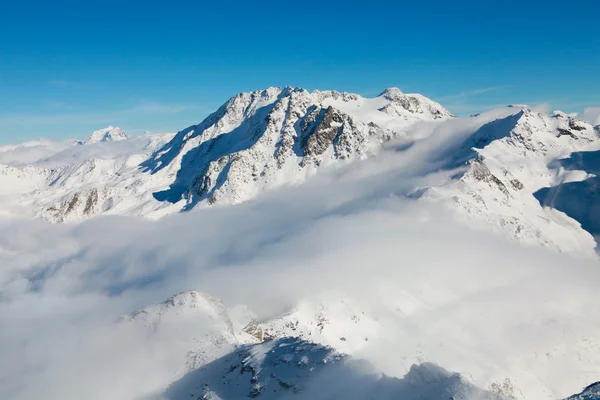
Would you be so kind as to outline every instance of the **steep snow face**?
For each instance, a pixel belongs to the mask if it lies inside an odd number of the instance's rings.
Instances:
[[[356,94],[285,87],[238,94],[199,124],[172,135],[147,135],[127,139],[117,127],[96,131],[84,146],[71,146],[28,166],[12,165],[3,169],[5,215],[35,215],[54,222],[76,221],[102,214],[135,215],[154,219],[181,211],[243,202],[276,187],[301,183],[325,167],[337,167],[375,155],[393,139],[398,153],[411,146],[427,147],[422,160],[431,164],[430,172],[457,169],[453,179],[435,184],[423,182],[410,196],[444,203],[516,239],[586,256],[594,255],[595,240],[579,225],[591,226],[561,204],[544,197],[543,189],[586,180],[591,174],[584,169],[562,167],[559,161],[574,152],[595,151],[600,148],[597,128],[562,112],[540,113],[523,106],[515,105],[468,118],[454,118],[440,105],[418,94],[405,94],[396,88],[387,89],[376,98],[364,98]],[[594,188],[585,188],[590,210],[596,204]],[[554,206],[575,218],[547,206]]]
[[[156,200],[174,203],[185,202],[185,210],[201,205],[238,203],[247,200],[268,189],[287,183],[296,183],[315,173],[319,168],[343,161],[363,159],[376,153],[384,142],[397,138],[409,139],[407,131],[410,126],[421,121],[440,121],[451,117],[450,113],[437,103],[418,95],[404,95],[397,89],[389,89],[374,99],[366,99],[354,94],[331,91],[315,91],[311,93],[303,89],[287,87],[283,89],[275,88],[237,95],[204,121],[181,132],[150,159],[142,164],[148,172],[155,174],[172,165],[178,165],[177,176],[168,189],[155,194]]]
[[[528,108],[512,107],[507,109],[509,113],[491,121],[484,115],[475,118],[486,121],[458,144],[447,148],[442,154],[447,167],[465,167],[457,179],[436,187],[425,188],[417,195],[434,200],[441,200],[498,231],[527,243],[535,243],[583,256],[594,257],[595,239],[580,226],[579,222],[552,208],[545,208],[551,203],[539,201],[537,193],[540,189],[566,182],[575,182],[587,179],[590,175],[583,171],[565,169],[556,161],[569,156],[572,152],[600,148],[600,140],[592,125],[558,112],[548,115],[534,111]]]
[[[83,143],[88,144],[92,144],[102,142],[118,141],[125,140],[129,137],[119,128],[110,126],[109,127],[98,130],[92,133],[92,135]]]
[[[410,141],[410,127],[419,122],[438,122],[451,118],[450,113],[438,104],[422,96],[402,94],[398,89],[388,89],[376,98],[368,99],[354,94],[331,91],[315,91],[311,93],[303,89],[286,87],[238,94],[198,125],[188,128],[174,135],[147,135],[129,138],[118,128],[109,127],[95,132],[82,146],[76,145],[34,163],[31,184],[17,191],[15,203],[25,205],[18,209],[54,222],[78,221],[98,214],[119,214],[158,218],[171,213],[218,204],[233,204],[248,200],[274,187],[300,183],[323,167],[366,158],[377,153],[385,142],[395,139]]]
[[[600,150],[571,153],[569,158],[561,159],[554,163],[554,168],[566,171],[565,175],[569,174],[584,177],[584,180],[573,180],[565,179],[558,182],[554,182],[552,186],[537,191],[534,195],[543,206],[551,207],[563,212],[580,223],[582,228],[594,235],[600,236]]]

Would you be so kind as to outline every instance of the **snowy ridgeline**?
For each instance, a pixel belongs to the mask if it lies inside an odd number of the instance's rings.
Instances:
[[[98,214],[142,215],[153,218],[192,208],[197,205],[230,204],[247,200],[268,189],[286,183],[297,183],[314,174],[319,167],[345,160],[363,159],[376,153],[384,142],[397,137],[406,138],[406,128],[420,121],[436,121],[450,118],[450,113],[438,104],[419,95],[404,95],[397,89],[389,89],[373,100],[352,94],[329,91],[310,93],[302,89],[270,88],[263,91],[238,94],[202,122],[173,135],[136,137],[134,143],[123,143],[127,137],[120,129],[110,127],[93,133],[88,140],[74,142],[80,146],[63,149],[57,155],[49,154],[24,168],[4,167],[3,174],[6,180],[19,178],[22,182],[14,194],[24,196],[30,212],[51,221],[65,221],[80,220]]]
[[[600,141],[593,126],[560,112],[548,114],[520,106],[511,106],[468,118],[455,118],[440,105],[420,95],[407,95],[392,87],[371,100],[354,94],[331,91],[307,91],[288,87],[238,94],[201,123],[174,134],[127,137],[120,129],[111,127],[93,133],[88,140],[61,146],[45,142],[6,147],[0,156],[0,197],[3,215],[11,217],[33,215],[55,222],[83,220],[96,215],[133,215],[155,219],[176,212],[244,202],[274,188],[299,184],[325,167],[329,174],[346,167],[349,162],[392,152],[414,170],[410,176],[412,187],[397,190],[397,194],[441,203],[518,240],[584,256],[593,256],[595,245],[593,236],[599,232],[597,184],[593,177]],[[455,171],[448,179],[426,179],[438,171]],[[578,158],[569,163],[570,154],[575,152]]]

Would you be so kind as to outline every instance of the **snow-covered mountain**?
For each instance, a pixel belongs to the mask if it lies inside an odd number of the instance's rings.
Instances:
[[[494,111],[493,116],[487,115],[477,116],[474,120],[485,118],[467,136],[443,148],[440,159],[449,167],[465,166],[464,172],[455,179],[435,187],[424,188],[415,195],[434,200],[442,200],[491,227],[523,242],[540,244],[575,254],[593,256],[595,244],[592,234],[580,228],[581,219],[575,220],[552,208],[546,208],[550,203],[541,196],[543,189],[571,182],[587,181],[593,176],[582,168],[563,168],[558,160],[568,159],[573,152],[590,151],[600,148],[600,138],[597,131],[590,124],[576,120],[560,112],[545,114],[523,106]],[[577,207],[582,210],[593,210],[593,205],[580,202]]]
[[[450,397],[495,400],[510,399],[514,389],[506,382],[491,386],[489,391],[478,388],[458,374],[449,372],[431,363],[412,364],[403,379],[387,377],[376,371],[367,362],[355,360],[341,349],[345,348],[354,354],[368,339],[369,325],[375,339],[378,334],[372,325],[378,324],[356,305],[343,301],[326,306],[322,304],[304,305],[288,314],[266,321],[258,321],[247,308],[240,306],[228,309],[218,300],[208,295],[193,291],[178,294],[161,304],[142,309],[121,318],[120,323],[140,324],[148,329],[151,335],[169,342],[177,341],[181,354],[183,369],[177,372],[178,379],[165,391],[164,398],[172,400],[182,400],[190,398],[211,399],[241,399],[245,398],[278,399],[293,395],[303,398],[364,398],[387,399],[397,398],[414,399]],[[352,376],[369,372],[366,379],[362,375],[359,381],[353,381]],[[366,327],[356,329],[361,320],[366,320]],[[325,391],[319,381],[329,382]],[[341,381],[332,387],[331,378]],[[176,327],[177,334],[173,335],[171,327]],[[330,341],[335,347],[325,344]]]
[[[573,365],[575,359],[585,371],[595,363],[596,357],[587,354],[600,344],[590,331],[570,334],[567,339],[558,333],[539,337],[535,343],[513,343],[508,364],[498,361],[493,354],[498,345],[496,337],[488,337],[489,355],[471,354],[472,347],[479,348],[477,344],[464,342],[465,336],[477,340],[486,340],[476,335],[482,327],[467,325],[456,326],[448,315],[436,321],[413,317],[445,300],[422,297],[417,300],[417,292],[381,297],[382,304],[377,310],[351,298],[328,295],[306,300],[284,313],[267,319],[259,319],[245,306],[226,307],[217,299],[205,294],[193,291],[178,294],[161,304],[141,309],[120,319],[119,324],[136,324],[147,328],[150,339],[168,346],[180,359],[181,368],[175,373],[174,381],[163,394],[167,400],[181,400],[192,397],[202,399],[285,398],[291,394],[305,398],[443,399],[452,398],[491,400],[553,398],[561,384],[548,379],[556,365]],[[387,369],[396,377],[399,371],[407,371],[402,378],[391,378],[364,361],[358,361],[362,354],[371,354],[379,347],[398,340],[398,335],[407,342]],[[529,317],[560,317],[562,313],[549,304],[526,306],[519,315],[511,315],[503,328],[497,326],[499,337],[512,331],[511,324],[522,328]],[[425,361],[446,359],[435,352],[446,353],[443,342],[464,348],[464,358],[455,358],[454,365],[464,365],[462,373],[452,373]],[[433,347],[427,336],[411,337],[413,324],[429,324],[449,336]],[[575,390],[582,377],[576,371],[564,372],[562,378]],[[595,385],[572,399],[594,399],[597,392]],[[487,305],[473,303],[462,306],[483,313]],[[497,314],[490,313],[488,323],[494,323]],[[464,309],[459,315],[472,315]],[[527,329],[545,329],[542,325]]]
[[[129,137],[119,128],[110,126],[103,129],[93,132],[91,136],[83,143],[88,144],[92,144],[102,142],[107,142],[125,140]]]
[[[176,177],[167,189],[155,194],[156,200],[182,204],[184,209],[189,209],[199,204],[236,203],[247,200],[266,190],[280,185],[298,182],[315,173],[318,168],[342,161],[363,159],[378,152],[383,143],[396,138],[408,139],[408,128],[420,121],[440,121],[451,117],[450,113],[438,104],[420,95],[405,95],[395,88],[388,89],[375,99],[367,99],[354,94],[331,91],[315,91],[311,93],[302,89],[288,87],[283,89],[275,88],[235,96],[202,123],[179,132],[174,139],[142,165],[146,171],[155,174],[166,168],[178,167]]]
[[[146,146],[126,146],[123,142],[142,141],[138,138],[126,140],[126,135],[118,128],[111,127],[94,132],[82,147],[75,150],[78,156],[58,164],[43,160],[36,163],[28,186],[15,194],[24,197],[32,213],[45,219],[56,222],[80,220],[97,214],[114,214],[137,215],[155,218],[197,206],[204,207],[215,204],[232,204],[247,200],[269,189],[285,184],[299,183],[324,166],[365,158],[378,152],[384,142],[397,138],[408,140],[410,126],[422,121],[440,121],[451,118],[451,114],[440,105],[420,95],[408,95],[395,88],[385,90],[379,97],[369,99],[353,94],[330,91],[309,91],[287,87],[244,93],[235,96],[198,125],[187,128],[176,135],[154,136]]]
[[[187,211],[191,213],[151,223],[143,219],[99,218],[80,224],[51,225],[40,222],[1,220],[5,234],[0,236],[0,315],[13,322],[14,330],[0,333],[0,350],[18,365],[0,362],[0,372],[10,377],[0,388],[0,395],[18,393],[26,400],[48,393],[58,398],[79,395],[123,376],[122,371],[106,369],[126,361],[132,376],[92,398],[188,399],[294,398],[405,399],[553,399],[567,396],[597,380],[600,329],[597,325],[597,259],[593,235],[600,231],[597,188],[599,128],[560,112],[547,113],[522,105],[504,107],[470,117],[455,117],[438,104],[420,95],[407,95],[392,87],[373,99],[334,91],[308,91],[289,87],[237,94],[202,122],[174,134],[127,136],[118,128],[107,128],[78,143],[37,142],[0,148],[0,212],[7,217],[35,216],[54,222],[78,221],[101,215],[141,216],[150,219]],[[501,237],[452,225],[457,214],[459,222],[590,260],[577,260],[534,248],[507,244]],[[185,291],[159,304],[146,306],[190,287],[216,294],[220,299],[199,291]],[[575,398],[594,398],[598,388],[591,385]],[[16,382],[30,377],[20,371],[32,372],[39,386]],[[32,310],[45,317],[21,318]],[[97,304],[104,312],[96,321]]]
[[[332,91],[315,91],[286,87],[237,94],[199,124],[173,134],[128,138],[120,129],[111,127],[94,132],[83,146],[75,146],[26,166],[13,164],[2,166],[1,182],[6,194],[5,215],[34,215],[53,222],[76,221],[103,214],[132,215],[156,218],[182,211],[243,202],[282,185],[297,185],[324,168],[329,170],[376,155],[391,142],[393,151],[402,152],[420,147],[427,147],[420,161],[429,165],[422,174],[456,170],[452,178],[443,182],[415,184],[412,192],[402,194],[428,201],[436,201],[485,223],[493,229],[527,243],[539,244],[579,255],[593,256],[595,243],[591,234],[579,226],[596,217],[567,214],[545,206],[559,204],[544,197],[545,189],[582,181],[590,182],[592,172],[562,167],[560,162],[572,153],[599,150],[598,128],[559,111],[548,114],[518,104],[467,118],[456,118],[440,105],[420,95],[403,93],[397,88],[387,89],[376,98],[364,98],[355,94]],[[594,195],[587,192],[584,209],[592,209],[596,203]]]

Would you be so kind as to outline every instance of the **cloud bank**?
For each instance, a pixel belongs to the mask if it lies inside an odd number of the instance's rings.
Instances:
[[[0,398],[21,399],[47,398],[54,399],[159,398],[171,382],[181,377],[182,332],[175,327],[157,338],[137,326],[114,323],[116,317],[186,290],[201,290],[219,298],[227,305],[245,304],[261,318],[271,318],[307,299],[351,298],[388,328],[356,355],[393,377],[402,377],[414,360],[430,361],[463,374],[482,386],[499,377],[510,377],[523,397],[554,398],[571,394],[596,378],[590,371],[600,371],[600,332],[597,284],[600,274],[596,261],[578,261],[536,248],[528,248],[463,224],[445,210],[409,197],[424,182],[444,182],[457,171],[438,169],[448,163],[448,153],[435,153],[431,150],[456,146],[478,120],[455,123],[453,135],[431,135],[432,141],[449,141],[440,147],[426,140],[407,149],[391,148],[373,159],[329,171],[301,186],[283,188],[248,203],[172,216],[155,222],[119,217],[96,218],[78,225],[50,225],[37,221],[0,221]],[[421,134],[428,138],[433,127],[423,124]]]

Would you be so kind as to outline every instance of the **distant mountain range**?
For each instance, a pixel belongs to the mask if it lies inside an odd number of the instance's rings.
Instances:
[[[596,246],[592,235],[600,232],[597,179],[592,176],[597,169],[599,149],[598,128],[561,112],[547,113],[534,110],[522,105],[510,106],[470,117],[456,118],[439,104],[417,94],[405,94],[396,88],[387,89],[375,98],[364,98],[356,94],[285,87],[237,94],[199,124],[187,128],[175,134],[137,136],[131,139],[119,128],[110,127],[94,132],[89,138],[26,165],[15,163],[0,164],[0,179],[5,215],[33,215],[53,222],[76,221],[103,214],[135,215],[155,219],[169,214],[217,205],[237,204],[283,185],[297,185],[324,168],[339,168],[351,162],[374,156],[386,147],[395,146],[397,151],[421,143],[427,137],[430,148],[421,161],[431,165],[431,171],[458,169],[453,179],[436,185],[416,186],[410,197],[440,202],[485,222],[493,229],[528,243],[535,243],[572,253],[592,255]]]

